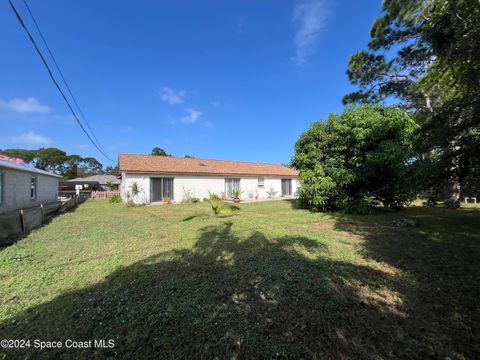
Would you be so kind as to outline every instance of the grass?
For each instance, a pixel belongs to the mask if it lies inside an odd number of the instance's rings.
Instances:
[[[349,216],[341,214],[316,214],[297,209],[288,201],[240,204],[241,210],[231,217],[181,219],[208,210],[206,204],[176,205],[128,208],[103,201],[88,201],[73,212],[62,215],[14,245],[0,250],[0,338],[54,340],[114,339],[115,348],[37,350],[32,348],[9,352],[23,356],[33,351],[38,358],[106,358],[170,357],[181,358],[392,358],[478,358],[480,354],[479,274],[480,266],[480,208],[471,206],[456,212],[440,208],[411,207],[400,212],[380,211],[372,216]],[[391,226],[391,220],[410,216],[418,221],[418,227],[399,228]]]

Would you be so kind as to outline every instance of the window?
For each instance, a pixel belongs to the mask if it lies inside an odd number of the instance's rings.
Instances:
[[[229,199],[233,198],[233,194],[231,194],[235,191],[239,191],[240,189],[240,179],[238,178],[226,178],[225,181],[225,193],[228,199],[229,197]]]
[[[0,207],[3,203],[4,185],[4,175],[3,171],[0,171]]]
[[[264,186],[264,178],[258,178],[258,186],[259,188],[263,188]]]
[[[173,183],[174,179],[172,178],[150,178],[150,184],[151,190],[150,201],[153,202],[161,201],[165,198],[168,198],[173,201],[174,199],[173,187]]]
[[[31,178],[30,192],[30,196],[31,200],[35,200],[36,199],[37,191],[37,177],[33,176]]]
[[[281,179],[281,184],[282,196],[291,196],[292,194],[292,183],[291,179]]]

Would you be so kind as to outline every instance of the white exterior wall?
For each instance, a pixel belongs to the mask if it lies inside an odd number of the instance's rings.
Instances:
[[[124,201],[129,200],[127,195],[131,186],[135,181],[140,186],[141,192],[136,199],[133,199],[135,203],[146,204],[150,204],[150,177],[174,177],[174,195],[172,200],[177,203],[183,201],[185,190],[193,196],[201,200],[208,197],[210,193],[220,194],[225,191],[225,178],[240,178],[240,189],[243,191],[241,197],[244,201],[249,199],[249,194],[253,194],[254,198],[258,196],[258,199],[266,199],[268,196],[267,192],[271,189],[277,191],[274,197],[281,197],[281,181],[282,177],[264,177],[264,188],[258,188],[258,177],[249,177],[190,175],[154,174],[146,174],[128,173],[122,172],[122,181],[120,189]],[[298,188],[298,178],[292,178],[292,194],[295,195]]]
[[[120,188],[121,194],[122,199],[125,201],[129,200],[129,195],[131,185],[136,182],[140,189],[140,193],[136,199],[132,199],[135,203],[142,204],[148,204],[150,201],[150,174],[123,173],[122,173],[122,180]]]
[[[225,191],[225,184],[224,177],[212,176],[189,176],[179,175],[174,177],[174,202],[180,202],[183,200],[185,191],[190,192],[192,196],[196,197],[202,200],[209,197],[209,192],[214,193],[219,195]]]

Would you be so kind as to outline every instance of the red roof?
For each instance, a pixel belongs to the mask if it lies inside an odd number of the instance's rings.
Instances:
[[[294,177],[298,176],[298,172],[295,170],[283,165],[277,164],[246,162],[236,161],[214,160],[190,158],[185,158],[136,154],[119,154],[119,170],[123,172],[152,173],[185,174],[224,175],[244,175],[267,176],[277,176]]]

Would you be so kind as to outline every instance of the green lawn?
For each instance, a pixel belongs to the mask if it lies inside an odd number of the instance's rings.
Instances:
[[[222,218],[196,218],[182,223],[184,217],[207,209],[207,204],[173,205],[128,208],[103,201],[88,201],[74,211],[60,216],[14,245],[0,250],[0,338],[58,340],[115,339],[114,349],[95,349],[36,351],[38,357],[71,358],[137,358],[141,357],[212,358],[324,358],[480,358],[480,209],[475,207],[452,211],[440,208],[412,207],[401,212],[380,211],[374,216],[349,216],[341,214],[315,214],[297,209],[288,201],[240,204],[241,209],[235,216]],[[390,221],[406,216],[417,219],[418,227],[394,228]],[[24,356],[35,349],[13,352]]]

